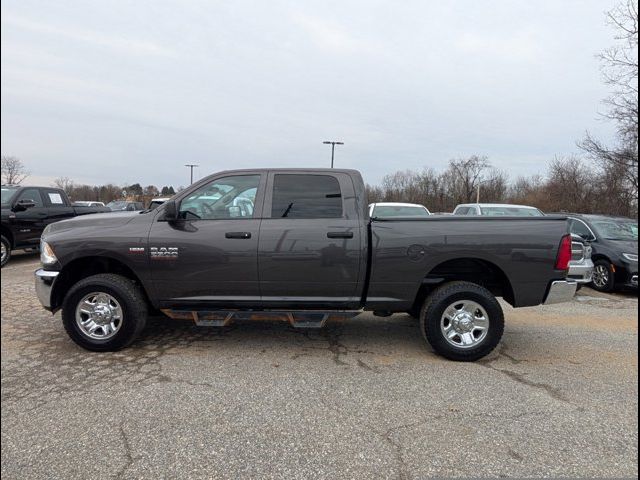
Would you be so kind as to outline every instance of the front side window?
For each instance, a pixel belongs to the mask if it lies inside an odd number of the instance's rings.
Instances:
[[[326,175],[282,174],[274,176],[274,185],[271,218],[341,218],[343,214],[342,197],[338,180],[334,176]]]
[[[465,215],[468,213],[469,209],[469,207],[459,207],[455,210],[454,215]]]
[[[253,218],[254,214],[255,199],[260,180],[260,175],[242,175],[221,178],[213,181],[201,187],[182,200],[179,214],[180,218],[192,220],[200,219],[205,220]]]
[[[35,202],[35,207],[43,207],[43,203],[41,195],[39,190],[35,188],[29,188],[31,189],[26,189],[21,193],[19,199],[18,197],[18,202],[23,201],[30,200]]]

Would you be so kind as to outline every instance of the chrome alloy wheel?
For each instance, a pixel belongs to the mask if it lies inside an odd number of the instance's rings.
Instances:
[[[603,288],[607,286],[609,282],[609,269],[604,265],[600,264],[595,266],[592,276],[592,282],[599,288]]]
[[[105,340],[114,336],[118,331],[122,324],[123,313],[120,305],[114,297],[104,292],[94,292],[87,295],[81,299],[76,308],[75,319],[81,333],[92,339]]]
[[[489,326],[489,319],[486,310],[478,303],[468,300],[461,300],[449,305],[445,310],[441,318],[440,325],[442,333],[447,342],[456,347],[461,348],[470,348],[476,346],[484,340],[488,332]]]
[[[4,262],[5,258],[7,257],[8,251],[4,243],[1,243],[0,260],[2,262]]]

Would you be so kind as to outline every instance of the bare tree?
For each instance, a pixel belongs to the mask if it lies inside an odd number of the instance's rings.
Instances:
[[[608,146],[588,133],[578,145],[610,175],[613,171],[619,173],[637,211],[638,195],[638,8],[635,0],[623,0],[607,13],[607,21],[616,31],[615,37],[616,43],[598,56],[600,60],[605,83],[611,86],[611,94],[604,102],[607,107],[604,117],[615,122],[618,136],[616,145]]]
[[[1,175],[3,184],[19,184],[29,176],[29,172],[27,172],[25,166],[19,158],[12,156],[2,156],[1,161]]]
[[[466,203],[472,201],[479,184],[483,181],[485,173],[491,166],[486,156],[481,156],[474,155],[465,159],[451,160],[449,164],[449,182],[455,193],[459,203]]]
[[[53,185],[58,188],[64,190],[66,194],[71,198],[74,186],[74,182],[69,177],[63,176],[64,177],[59,177],[54,180]]]

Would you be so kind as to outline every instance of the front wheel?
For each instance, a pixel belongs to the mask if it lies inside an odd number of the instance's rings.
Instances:
[[[85,278],[74,285],[67,294],[63,302],[62,317],[64,327],[71,339],[80,346],[90,351],[114,351],[124,348],[134,341],[145,325],[147,314],[147,304],[141,289],[129,279],[116,274],[99,274]]]
[[[11,245],[9,241],[5,236],[0,236],[1,247],[0,268],[5,266],[9,262],[11,255]]]
[[[421,330],[425,338],[437,353],[448,359],[459,361],[475,361],[489,354],[498,345],[504,330],[504,316],[501,306],[493,295],[486,289],[476,284],[468,282],[452,282],[440,286],[427,297],[421,310],[420,321]]]
[[[599,260],[595,262],[593,271],[591,287],[600,292],[610,292],[614,289],[615,283],[615,274],[610,262],[606,260]]]

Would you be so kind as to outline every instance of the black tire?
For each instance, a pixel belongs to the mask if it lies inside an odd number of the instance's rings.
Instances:
[[[437,353],[448,359],[458,361],[475,361],[489,354],[498,344],[502,337],[504,329],[504,315],[501,307],[497,300],[488,290],[474,283],[459,281],[444,284],[436,289],[426,298],[421,311],[420,320],[420,326],[423,336]],[[465,300],[475,302],[483,308],[487,314],[488,326],[483,338],[477,344],[467,347],[458,347],[449,343],[441,329],[441,322],[446,309],[456,303]]]
[[[590,287],[601,292],[610,292],[614,290],[615,286],[615,273],[612,268],[611,264],[608,260],[602,259],[594,262],[593,278]],[[602,269],[602,274],[607,278],[601,277],[596,278],[599,269]]]
[[[62,310],[62,318],[64,327],[70,338],[78,345],[88,350],[101,352],[106,351],[117,351],[131,344],[145,327],[147,316],[147,302],[141,289],[130,279],[114,274],[99,274],[82,279],[70,289],[64,300]],[[90,337],[82,331],[76,320],[76,308],[81,300],[89,294],[94,292],[105,293],[114,298],[120,305],[122,312],[122,318],[119,328],[113,336],[107,339],[95,339]]]
[[[3,251],[4,249],[4,257],[0,259],[0,268],[4,267],[9,261],[11,257],[11,244],[7,238],[3,235],[1,237],[0,235]]]
[[[416,320],[420,318],[421,307],[412,307],[411,309],[405,312],[408,315]]]

